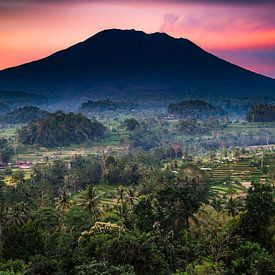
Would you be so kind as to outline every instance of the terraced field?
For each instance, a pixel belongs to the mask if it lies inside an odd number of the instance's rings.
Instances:
[[[221,198],[224,197],[239,195],[237,196],[245,196],[247,188],[251,187],[251,182],[257,180],[264,182],[271,179],[271,175],[268,173],[264,173],[263,170],[258,167],[254,167],[250,164],[256,161],[249,157],[244,159],[237,162],[222,163],[214,165],[211,168],[213,169],[206,172],[208,176],[212,183],[211,188],[213,192]],[[269,172],[270,168],[275,170],[275,158],[270,157],[265,161]]]
[[[211,179],[215,179],[213,180],[218,181],[229,179],[236,180],[248,181],[252,180],[256,178],[265,178],[268,176],[263,174],[263,173],[260,168],[250,166],[250,162],[249,160],[245,160],[245,161],[238,162],[236,163],[222,164],[218,167],[213,169],[210,174]]]
[[[0,131],[0,137],[3,138],[9,138],[15,136],[17,128],[17,126],[15,126],[13,127],[1,128]]]
[[[241,196],[245,196],[246,192],[246,188],[241,185],[242,184],[230,183],[225,183],[217,185],[212,185],[211,188],[212,192],[218,196],[218,197],[222,198],[232,196],[236,196],[234,195]]]
[[[115,195],[116,197],[117,187],[119,186],[114,185],[100,184],[96,186],[96,189],[101,196],[100,197],[101,201],[103,205],[107,206],[111,205],[112,206],[116,205],[116,200]]]
[[[25,146],[22,151],[22,146],[17,150],[17,154],[13,157],[13,160],[22,161],[29,161],[35,164],[40,163],[44,163],[46,158],[49,161],[60,159],[61,160],[69,160],[76,155],[80,155],[85,156],[85,155],[102,153],[104,151],[120,153],[123,152],[123,147],[120,145],[118,135],[112,135],[114,136],[107,137],[101,142],[94,142],[89,145],[84,146],[80,145],[73,145],[63,148],[47,149],[47,148],[31,146]]]
[[[229,124],[229,127],[225,129],[226,133],[230,133],[233,134],[237,132],[248,132],[252,134],[254,134],[258,132],[259,130],[263,130],[268,131],[274,135],[275,133],[275,122],[252,122],[254,123],[248,122],[239,122],[241,123],[237,123]]]

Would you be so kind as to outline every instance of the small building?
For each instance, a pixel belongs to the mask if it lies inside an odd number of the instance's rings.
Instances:
[[[31,169],[32,167],[32,163],[28,161],[17,161],[16,163],[15,161],[14,167],[18,167],[20,169]]]

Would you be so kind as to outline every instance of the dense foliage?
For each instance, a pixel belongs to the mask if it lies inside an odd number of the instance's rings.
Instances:
[[[275,105],[258,104],[258,105],[253,106],[247,115],[247,120],[251,122],[268,122],[275,121]]]
[[[13,149],[8,142],[8,140],[4,138],[0,138],[0,160],[2,164],[7,164],[10,160],[14,153],[14,151]]]
[[[187,100],[172,104],[171,103],[168,107],[168,113],[179,116],[184,117],[202,118],[207,117],[213,115],[223,114],[223,111],[219,108],[205,101],[201,100]]]
[[[129,140],[135,148],[141,149],[144,150],[149,150],[153,148],[155,148],[159,146],[160,140],[157,134],[152,131],[148,129],[141,128],[137,128],[130,134],[129,139]]]
[[[180,133],[187,135],[199,135],[208,134],[219,126],[219,122],[217,121],[210,121],[212,122],[204,121],[200,121],[196,119],[185,119],[187,120],[182,120],[178,123],[177,127]]]
[[[19,139],[23,144],[34,145],[34,144],[46,147],[66,146],[74,143],[79,144],[79,143],[91,140],[97,140],[103,136],[105,132],[105,127],[100,123],[96,121],[91,121],[82,114],[76,114],[72,113],[66,114],[62,112],[57,112],[52,114],[51,114],[46,118],[31,122],[24,126],[22,128],[19,132]]]
[[[0,219],[0,274],[61,274],[160,275],[208,275],[248,274],[269,275],[274,274],[275,220],[274,195],[275,163],[271,143],[275,143],[274,128],[244,121],[242,113],[241,123],[234,117],[212,117],[212,110],[203,116],[204,108],[208,103],[191,100],[187,105],[198,106],[187,113],[171,115],[164,113],[164,105],[159,113],[152,108],[145,114],[139,110],[117,113],[105,107],[98,113],[85,112],[94,119],[92,121],[82,114],[57,112],[27,124],[17,131],[15,127],[2,127],[0,142]],[[230,102],[225,102],[223,108],[231,109]],[[247,145],[269,145],[253,148]],[[54,148],[74,144],[64,148]],[[97,106],[92,110],[101,110]]]
[[[137,183],[141,177],[140,165],[134,163],[134,161],[124,157],[118,159],[111,156],[106,156],[101,159],[97,157],[88,156],[84,158],[77,156],[72,159],[71,165],[71,171],[74,177],[67,179],[72,181],[73,184],[76,181],[78,185],[78,189],[85,186],[90,183],[99,183],[118,184],[122,183],[133,184]]]
[[[249,189],[246,199],[238,198],[224,199],[218,208],[217,200],[209,190],[209,184],[203,171],[189,161],[179,165],[177,161],[170,161],[165,169],[161,169],[149,160],[142,164],[135,155],[118,157],[102,155],[82,157],[78,155],[70,161],[70,165],[59,160],[43,167],[38,166],[34,168],[33,175],[30,179],[18,178],[16,186],[5,186],[1,180],[0,190],[0,273],[7,274],[126,274],[164,274],[256,274],[269,275],[274,274],[273,244],[274,232],[274,208],[271,185],[264,183],[255,183]],[[106,194],[109,202],[103,201],[100,187],[107,182],[111,184],[121,183]]]
[[[127,118],[129,119],[125,119],[123,123],[123,126],[128,130],[132,131],[136,129],[141,124],[134,118]]]
[[[129,109],[133,107],[133,104],[128,103],[124,102],[115,102],[109,99],[104,99],[106,100],[100,100],[96,101],[88,100],[88,101],[81,104],[80,110],[87,112],[100,111],[114,111],[118,110]]]
[[[3,122],[11,124],[28,123],[28,122],[44,118],[48,115],[48,112],[45,111],[40,109],[40,108],[33,106],[27,106],[12,111],[3,116],[1,119]]]

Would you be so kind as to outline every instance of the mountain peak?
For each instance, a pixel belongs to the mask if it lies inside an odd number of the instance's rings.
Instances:
[[[238,93],[242,90],[246,93],[251,91],[260,92],[267,87],[268,92],[271,81],[273,86],[274,81],[268,78],[249,71],[227,62],[208,53],[189,40],[181,38],[174,38],[165,33],[158,32],[150,34],[132,29],[128,30],[114,29],[107,29],[98,33],[84,41],[43,59],[6,70],[0,72],[0,88],[48,89],[57,86],[61,87],[70,86],[78,87],[80,83],[92,88],[100,83],[111,85],[115,82],[123,83],[130,86],[133,80],[141,86],[160,86],[165,89],[190,90],[196,90],[201,93],[207,92],[218,93],[227,89],[231,93]]]
[[[142,39],[152,39],[174,40],[183,40],[183,41],[191,43],[195,46],[197,46],[187,39],[183,38],[175,38],[163,32],[159,32],[147,33],[143,31],[134,29],[121,29],[113,28],[111,29],[107,29],[99,32],[92,36],[86,40],[84,42],[96,39],[103,39],[105,40],[112,39],[113,41],[121,39],[125,40],[126,39],[137,39],[135,40]]]
[[[131,29],[124,29],[112,28],[110,29],[106,29],[101,31],[97,33],[93,36],[91,37],[94,37],[111,34],[112,35],[117,35],[121,34],[126,35],[139,35],[146,36],[157,35],[171,37],[172,39],[172,37],[165,33],[159,32],[147,33],[141,30]]]

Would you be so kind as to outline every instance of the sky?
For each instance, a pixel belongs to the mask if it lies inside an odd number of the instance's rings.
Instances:
[[[148,33],[157,32],[165,32],[173,36],[187,38],[212,53],[233,63],[262,74],[275,78],[275,0],[109,0],[105,1],[101,0],[0,0],[0,70],[44,57],[50,54],[84,40],[102,30],[112,28],[131,29],[142,30]]]

